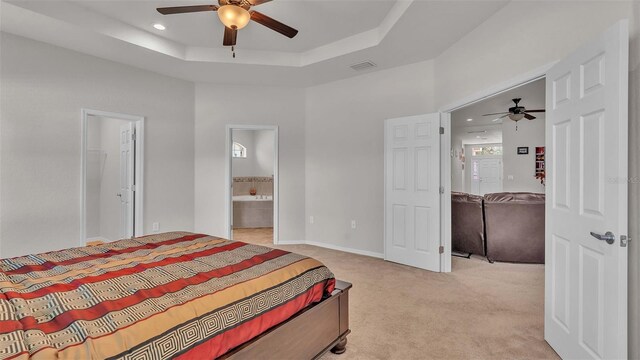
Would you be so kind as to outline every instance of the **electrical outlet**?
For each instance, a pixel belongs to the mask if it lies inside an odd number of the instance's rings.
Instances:
[[[157,232],[159,231],[159,227],[160,227],[158,222],[154,222],[152,225],[152,231]]]
[[[512,175],[508,175],[507,179],[510,181],[513,181],[514,180],[514,176]]]
[[[351,220],[351,227],[352,229],[356,229],[356,220]]]
[[[315,221],[314,216],[310,216],[309,218],[309,222],[310,224],[314,224]]]

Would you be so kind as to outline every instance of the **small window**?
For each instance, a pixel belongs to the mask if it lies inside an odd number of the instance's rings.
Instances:
[[[237,142],[233,142],[232,153],[232,157],[235,158],[246,158],[246,147],[241,144]]]
[[[503,153],[502,145],[488,145],[490,146],[486,146],[472,147],[472,156],[477,156],[498,155],[502,155]]]

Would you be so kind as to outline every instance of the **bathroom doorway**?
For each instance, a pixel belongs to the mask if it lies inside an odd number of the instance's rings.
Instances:
[[[227,154],[226,158],[227,166],[227,233],[229,239],[266,245],[278,243],[278,126],[244,125],[227,125]]]

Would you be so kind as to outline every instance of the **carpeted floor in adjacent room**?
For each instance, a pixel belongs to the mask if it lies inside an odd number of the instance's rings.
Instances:
[[[326,264],[338,278],[353,283],[350,299],[350,326],[353,332],[348,338],[347,352],[341,355],[327,354],[322,360],[388,359],[559,359],[555,353],[543,339],[544,274],[544,265],[498,263],[490,264],[481,257],[468,259],[453,257],[453,273],[443,274],[435,273],[364,256],[307,245],[285,245],[276,247],[316,258]],[[234,229],[234,239],[272,247],[272,228],[259,229]]]

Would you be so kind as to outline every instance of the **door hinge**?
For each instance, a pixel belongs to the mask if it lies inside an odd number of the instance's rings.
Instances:
[[[444,194],[445,193],[445,189],[444,186],[440,186],[439,191],[440,194]]]
[[[630,242],[631,242],[632,238],[629,236],[625,235],[621,235],[620,238],[620,246],[623,247],[627,247]]]
[[[439,253],[442,254],[444,253],[444,246],[440,246],[439,249]]]
[[[445,131],[444,127],[440,127],[439,130],[439,132],[441,135],[445,133]]]
[[[137,133],[133,132],[131,134],[131,139],[132,141],[136,141],[136,134]]]

